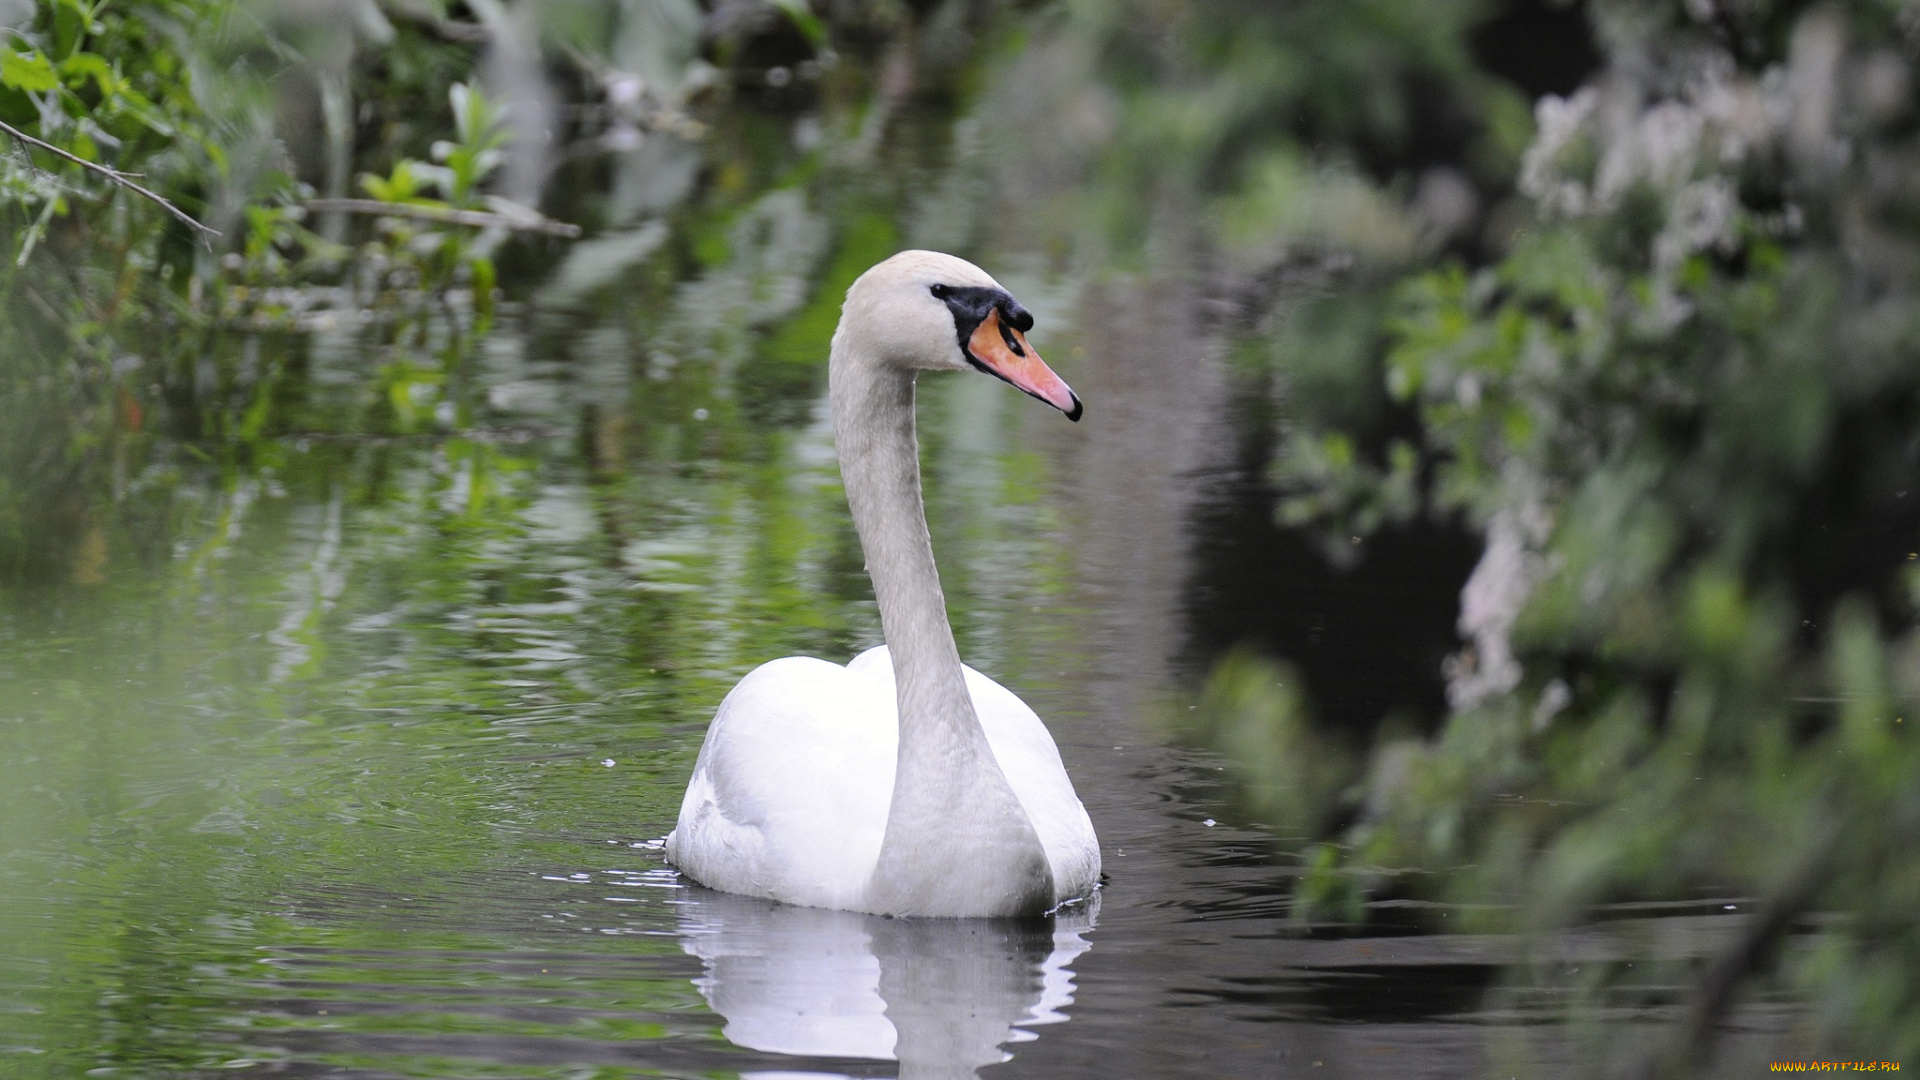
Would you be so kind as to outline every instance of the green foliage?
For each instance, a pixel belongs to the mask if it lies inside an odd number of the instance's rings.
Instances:
[[[457,140],[437,140],[432,147],[433,158],[446,164],[447,178],[442,185],[446,198],[455,205],[466,205],[475,198],[477,185],[500,164],[505,136],[497,110],[476,87],[456,82],[449,90],[449,99],[455,119]]]
[[[1299,677],[1291,668],[1250,652],[1233,652],[1216,666],[1200,701],[1181,719],[1173,734],[1191,740],[1206,740],[1219,749],[1229,766],[1243,814],[1295,838],[1317,835],[1327,824],[1325,810],[1351,781],[1350,765],[1341,749],[1318,734],[1311,725]]]
[[[1303,897],[1328,903],[1383,889],[1431,892],[1501,926],[1564,926],[1607,902],[1712,896],[1755,898],[1768,913],[1696,992],[1706,1019],[1666,1061],[1680,1067],[1701,1051],[1729,997],[1711,993],[1712,978],[1782,979],[1821,1004],[1821,1045],[1911,1058],[1920,1052],[1920,738],[1919,652],[1920,433],[1920,241],[1906,177],[1920,160],[1909,74],[1920,44],[1882,5],[1744,6],[1727,24],[1751,49],[1724,48],[1682,5],[1595,4],[1594,16],[1615,55],[1643,58],[1566,100],[1546,98],[1519,180],[1539,216],[1497,265],[1423,272],[1400,285],[1364,340],[1379,341],[1381,363],[1367,366],[1387,400],[1419,416],[1419,447],[1358,454],[1375,430],[1307,423],[1288,446],[1286,521],[1332,521],[1336,537],[1416,512],[1465,518],[1487,531],[1488,551],[1466,591],[1461,625],[1471,642],[1449,665],[1454,712],[1432,740],[1384,739],[1365,778],[1339,798],[1357,818],[1310,870]],[[1804,912],[1840,912],[1811,951],[1783,951],[1782,940]],[[1628,972],[1619,968],[1582,991],[1594,1002]]]
[[[1513,166],[1530,133],[1524,100],[1513,86],[1481,69],[1471,58],[1468,33],[1495,10],[1481,0],[1459,0],[1413,5],[1390,0],[1297,4],[1206,0],[1178,3],[1069,4],[1074,32],[1087,41],[1095,71],[1117,92],[1120,112],[1112,141],[1099,155],[1097,189],[1107,231],[1130,241],[1146,241],[1145,228],[1168,220],[1139,214],[1142,205],[1197,210],[1207,242],[1239,269],[1257,271],[1333,251],[1387,266],[1399,265],[1449,237],[1403,198],[1419,178],[1434,143],[1451,144],[1453,160],[1467,165],[1473,181],[1495,196],[1509,189]]]
[[[82,159],[131,172],[191,210],[199,210],[205,174],[219,170],[225,161],[213,135],[214,124],[192,84],[192,60],[181,52],[178,28],[221,17],[224,6],[214,0],[134,0],[128,3],[46,0],[34,6],[32,21],[13,29],[0,47],[0,119],[21,132],[64,149]],[[174,225],[163,211],[80,167],[6,136],[8,155],[0,160],[0,214],[25,223],[10,259],[15,269],[26,265],[52,225],[83,207],[112,208],[116,219],[105,222],[117,248],[142,247],[148,260],[158,257],[157,235]],[[13,279],[0,276],[0,288]]]
[[[499,166],[506,137],[497,110],[477,87],[455,82],[448,90],[457,139],[435,141],[431,154],[440,164],[427,164],[403,156],[394,163],[389,177],[362,174],[360,186],[378,202],[443,211],[481,209],[507,212],[522,219],[539,216],[536,211],[496,196],[482,196],[478,186]],[[463,225],[425,225],[406,217],[382,217],[376,237],[354,255],[360,267],[379,266],[382,272],[372,279],[360,274],[361,283],[404,281],[415,304],[436,304],[463,284],[480,320],[467,329],[482,335],[492,310],[492,284],[497,274],[490,256],[502,238],[498,233],[475,238],[473,228]],[[260,242],[252,250],[277,258],[296,244],[306,246],[300,261],[309,265],[334,260],[335,246],[305,230],[256,232]],[[393,293],[378,288],[357,297],[364,306],[379,306]],[[273,265],[264,261],[254,265],[263,278],[272,273]],[[426,196],[429,186],[440,193],[439,199]]]

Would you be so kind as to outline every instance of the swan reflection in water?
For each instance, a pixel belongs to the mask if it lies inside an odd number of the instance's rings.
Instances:
[[[978,1068],[1010,1059],[1002,1045],[1033,1040],[1035,1027],[1064,1021],[1074,993],[1072,962],[1088,948],[1099,895],[1050,919],[1020,920],[899,918],[787,905],[694,887],[682,894],[678,927],[684,950],[702,960],[705,974],[696,984],[712,1009],[726,1020],[724,1035],[737,1046],[787,1056],[898,1060],[900,1080],[971,1079]],[[830,1074],[781,1072],[747,1076],[821,1076]]]

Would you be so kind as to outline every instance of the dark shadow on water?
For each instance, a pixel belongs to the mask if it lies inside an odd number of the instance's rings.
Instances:
[[[1385,964],[1363,969],[1294,970],[1278,976],[1241,978],[1214,993],[1220,1001],[1241,1007],[1256,1006],[1277,1014],[1308,1015],[1327,1023],[1414,1023],[1470,1014],[1481,1007],[1483,995],[1495,982],[1500,970],[1496,964]]]

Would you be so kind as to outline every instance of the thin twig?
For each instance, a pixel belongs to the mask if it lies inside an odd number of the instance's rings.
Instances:
[[[525,218],[488,212],[404,203],[395,203],[370,199],[324,198],[305,201],[302,205],[312,212],[336,212],[415,219],[440,223],[465,225],[477,227],[498,227],[570,238],[577,238],[583,232],[579,226],[542,217]]]
[[[60,316],[34,289],[28,286],[24,290],[29,299],[51,323],[64,329],[68,327],[68,321]]]
[[[179,220],[200,233],[203,241],[211,251],[211,237],[221,236],[219,232],[199,222],[162,196],[130,179],[128,174],[87,160],[23,132],[1,121],[0,129],[18,140],[45,150],[97,173],[118,184],[158,204]]]

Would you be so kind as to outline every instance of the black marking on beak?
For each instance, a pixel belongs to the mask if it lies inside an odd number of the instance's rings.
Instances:
[[[969,347],[971,338],[987,315],[997,310],[1000,314],[999,331],[1009,350],[1017,356],[1024,357],[1028,354],[1013,332],[1027,333],[1035,323],[1032,313],[1003,290],[989,287],[967,287],[936,284],[930,288],[932,295],[946,303],[954,318],[957,342],[964,360],[971,366],[1052,407],[1058,407],[1038,394],[1021,387],[974,355]],[[1077,394],[1069,390],[1074,406],[1063,413],[1071,421],[1078,422],[1083,413],[1083,405]]]
[[[998,325],[1003,340],[1010,350],[1017,356],[1024,357],[1026,353],[1024,348],[1015,336],[1013,329],[1003,317]]]
[[[1008,328],[1026,334],[1033,325],[1033,315],[1003,289],[988,287],[970,287],[935,284],[930,290],[932,295],[946,303],[954,318],[957,342],[963,354],[967,354],[967,343],[989,312],[997,309],[1001,315],[1001,332],[1011,351],[1020,356],[1026,355],[1025,350],[1013,338]]]

